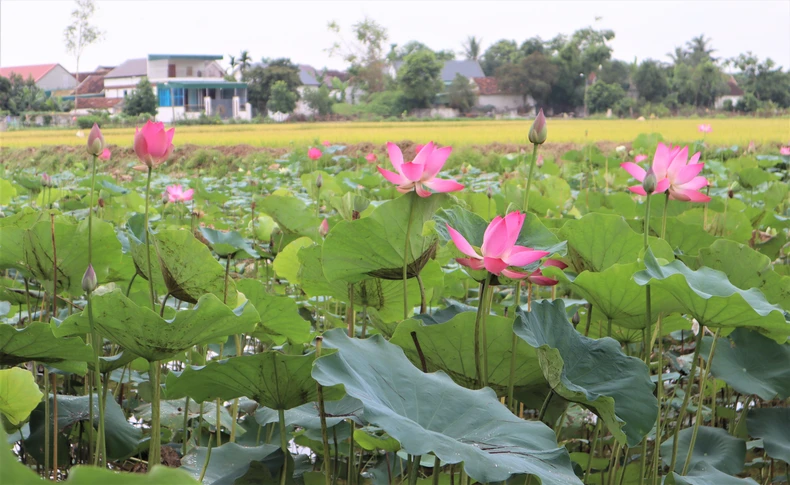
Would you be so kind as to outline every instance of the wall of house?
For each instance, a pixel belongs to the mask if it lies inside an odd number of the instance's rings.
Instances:
[[[723,109],[724,107],[725,101],[729,99],[735,107],[743,96],[737,95],[726,95],[720,97],[715,100],[714,107],[716,109]]]
[[[76,80],[66,69],[59,65],[57,65],[41,78],[36,84],[41,90],[49,91],[67,89],[74,89],[77,84]]]
[[[493,106],[498,111],[503,111],[514,110],[522,107],[524,104],[522,96],[518,95],[504,94],[496,94],[494,95],[480,95],[478,98],[477,106]],[[527,97],[527,105],[534,106],[534,102],[531,97]]]
[[[168,79],[168,64],[175,64],[176,69],[175,78],[197,78],[199,70],[202,78],[222,78],[222,72],[215,61],[208,64],[203,60],[181,59],[163,59],[159,60],[148,60],[148,75],[151,80]],[[187,74],[190,67],[192,70],[191,74]]]
[[[133,92],[136,86],[143,77],[135,76],[136,77],[105,78],[104,81],[105,97],[110,98],[123,98],[125,90],[129,95]]]

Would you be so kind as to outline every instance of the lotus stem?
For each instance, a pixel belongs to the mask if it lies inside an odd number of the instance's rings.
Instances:
[[[701,326],[695,340],[695,348],[692,359],[689,374],[689,385],[686,391],[681,407],[678,412],[673,438],[673,447],[670,467],[669,468],[670,471],[675,471],[679,442],[678,441],[679,433],[690,399],[691,393],[691,389],[695,374],[700,352],[701,342],[703,333],[703,329]]]
[[[149,219],[149,202],[150,188],[152,173],[152,167],[149,165],[147,172],[147,179],[145,197],[145,215],[144,219],[145,241],[146,254],[148,277],[148,281],[150,301],[152,310],[155,312],[155,296],[153,282],[154,276],[153,276],[150,252],[150,242]]]
[[[480,335],[483,324],[486,302],[486,296],[492,275],[489,272],[480,286],[478,308],[475,322],[474,335],[474,350],[476,373],[476,379],[480,388],[487,386],[487,376],[483,376],[483,367],[481,361]]]
[[[211,456],[212,446],[211,435],[209,435],[209,439],[207,445],[207,453],[198,481],[202,483],[206,473],[210,460]],[[154,467],[150,463],[150,458],[149,461],[149,470]]]
[[[410,455],[411,459],[411,466],[409,470],[409,485],[416,485],[417,483],[419,468],[421,459],[421,455]]]
[[[418,271],[416,278],[419,288],[421,301],[420,306],[420,314],[424,314],[427,312],[426,295],[424,285],[421,277]]]
[[[587,309],[586,322],[584,335],[586,338],[589,334],[589,332],[591,325],[592,319],[593,307],[592,303],[588,303],[587,305]]]
[[[524,212],[527,213],[529,206],[529,197],[531,188],[532,180],[534,169],[536,163],[539,144],[533,144],[533,150],[528,173],[525,194],[524,193],[523,208]]]
[[[49,397],[50,389],[49,372],[45,364],[42,364],[44,376],[44,400],[45,408],[44,413],[45,417],[44,438],[44,469],[48,480],[49,479],[50,471],[50,456],[51,430],[51,422]]]
[[[189,411],[190,398],[188,395],[185,399],[184,409],[183,432],[182,455],[186,455],[187,454],[189,427],[188,429]]]
[[[348,283],[348,291],[349,303],[347,307],[346,312],[347,334],[349,338],[354,338],[355,334],[355,319],[354,298],[355,294],[354,287],[354,283]]]
[[[511,341],[510,358],[510,365],[509,372],[507,402],[509,407],[514,414],[516,413],[516,403],[514,397],[515,376],[517,343],[518,336],[514,333],[513,333]]]
[[[693,427],[692,436],[689,444],[689,448],[681,475],[686,475],[691,463],[691,458],[697,437],[700,424],[702,420],[702,412],[705,389],[707,380],[709,375],[720,331],[719,327],[714,334],[707,360],[700,382],[699,401]],[[701,325],[700,334],[705,330]],[[748,413],[748,410],[743,411]]]
[[[323,388],[320,383],[316,382],[317,394],[317,398],[319,406],[319,413],[322,437],[322,441],[324,452],[325,485],[331,485],[330,459],[329,461],[330,452],[326,420],[326,414],[323,393]],[[320,358],[323,338],[321,335],[316,338],[316,359]]]
[[[93,374],[99,410],[99,422],[94,461],[94,465],[103,465],[106,457],[100,458],[101,451],[105,441],[104,410],[104,405],[101,376],[101,363],[100,361],[102,342],[95,325],[92,308],[92,291],[86,292],[87,300],[87,307],[91,337],[91,343],[94,353],[94,367]],[[94,391],[90,391],[91,399]],[[94,425],[91,419],[91,428]],[[91,412],[93,408],[91,404]]]
[[[537,418],[539,422],[542,421],[548,409],[548,407],[555,393],[551,388],[545,399],[542,405]]]
[[[646,313],[645,320],[646,336],[650,337],[651,333],[652,320],[651,297],[650,286],[648,283],[645,287],[646,305]],[[645,208],[644,231],[644,247],[645,253],[649,248],[649,230],[651,194],[648,194],[646,198]],[[649,366],[649,361],[652,350],[652,338],[650,342],[644,341],[644,361]]]
[[[670,197],[669,190],[666,193],[665,201],[662,214],[661,239],[665,239],[666,229],[667,216],[668,208]]]
[[[654,475],[654,479],[653,483],[656,485],[660,475],[659,464],[660,447],[658,446],[662,439],[662,426],[661,421],[662,415],[661,404],[662,406],[664,385],[663,380],[663,357],[661,327],[662,318],[659,316],[657,320],[657,325],[656,329],[657,335],[657,343],[658,347],[657,352],[658,359],[657,374],[658,378],[656,392],[658,406],[656,420],[656,436],[655,441],[656,445],[653,456],[652,468]]]
[[[355,456],[354,445],[354,432],[355,428],[354,423],[351,419],[348,419],[348,423],[350,427],[349,444],[349,452],[347,472],[347,482],[349,485],[353,485],[355,481],[354,478],[354,460]]]
[[[410,193],[406,196],[410,197],[409,202],[410,200],[409,216],[407,222],[406,237],[405,237],[402,274],[403,284],[404,320],[410,318],[412,311],[410,311],[408,301],[408,286],[407,282],[408,276],[408,267],[410,247],[410,242],[411,224],[414,208],[414,199]]]
[[[441,462],[438,456],[436,456],[434,460],[434,463],[432,475],[432,485],[439,485],[439,481],[440,473]],[[452,479],[452,473],[451,475],[451,481]]]
[[[50,374],[53,393],[53,421],[52,425],[53,427],[52,434],[53,442],[53,480],[58,482],[58,462],[57,458],[58,454],[58,413],[57,390],[57,374]]]
[[[149,448],[148,467],[149,472],[157,465],[161,463],[161,442],[160,419],[160,379],[161,373],[159,361],[154,361],[149,363],[149,377],[152,387],[152,397],[151,408],[152,412],[151,429],[151,435]],[[216,430],[219,432],[219,422]],[[206,462],[208,464],[208,456]]]
[[[610,485],[612,485],[616,480],[617,469],[619,464],[619,459],[623,446],[618,442],[616,442],[608,475],[607,482]]]
[[[287,460],[289,453],[286,432],[285,418],[284,409],[280,408],[278,411],[279,420],[280,442],[284,460],[283,466],[280,479],[280,485],[285,485],[288,471],[288,460]]]
[[[92,174],[91,179],[90,198],[90,202],[88,216],[88,259],[89,265],[92,264],[92,224],[94,201],[94,193],[96,170],[96,166],[97,156],[93,154],[92,161]]]

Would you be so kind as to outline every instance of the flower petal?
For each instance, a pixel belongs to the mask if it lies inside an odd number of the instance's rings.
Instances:
[[[450,226],[446,224],[447,229],[450,236],[457,249],[468,256],[473,258],[480,259],[481,257],[474,249],[468,241],[458,232]]]
[[[639,186],[632,186],[628,188],[630,191],[639,195],[645,196],[647,195],[644,189],[641,185],[637,185]]]
[[[506,268],[507,268],[508,264],[498,258],[486,257],[483,260],[484,266],[489,272],[493,274],[498,275]]]
[[[105,161],[110,160],[111,154],[110,150],[106,148],[105,148],[99,156],[99,158]]]
[[[425,163],[423,174],[423,179],[428,178],[429,179],[435,177],[441,170],[452,151],[452,147],[444,147],[439,149],[434,150]]]
[[[395,143],[389,142],[387,144],[387,149],[390,160],[394,168],[398,171],[400,171],[400,167],[403,163],[403,156],[402,152],[398,146]]]
[[[672,181],[674,185],[678,186],[686,183],[690,181],[700,173],[704,167],[704,164],[698,163],[699,164],[687,165],[680,169],[675,176],[674,180]]]
[[[480,270],[484,269],[484,264],[482,259],[468,258],[456,258],[456,262],[462,265],[470,268],[474,270]]]
[[[504,260],[511,266],[523,267],[535,262],[550,254],[550,253],[546,251],[534,250],[531,248],[520,246],[514,246],[511,252]]]
[[[433,178],[423,183],[426,186],[437,192],[443,193],[459,191],[464,189],[464,185],[459,183],[454,180],[449,180],[443,179]]]
[[[188,201],[192,200],[194,193],[194,189],[189,189],[185,191],[184,190],[182,197],[182,198],[184,201]]]
[[[664,193],[671,186],[671,182],[668,178],[664,178],[657,182],[656,188],[653,193],[655,194],[660,193]]]
[[[505,220],[505,224],[507,231],[506,250],[511,250],[514,246],[522,228],[526,215],[516,211],[517,212],[512,212],[506,215]]]
[[[423,146],[419,151],[412,162],[413,163],[419,165],[425,165],[432,155],[434,151],[434,146],[433,142],[429,142],[429,143]]]
[[[379,166],[377,169],[385,179],[394,184],[399,185],[405,184],[409,182],[406,178],[399,174],[394,173],[388,170],[384,169]]]
[[[552,286],[558,284],[558,280],[553,279],[542,275],[541,271],[537,271],[528,276],[528,280],[532,283],[541,286]]]
[[[402,164],[400,170],[404,177],[411,181],[417,182],[421,180],[424,167],[423,165],[412,162],[407,162]]]
[[[514,270],[503,269],[501,274],[508,278],[513,279],[522,279],[530,275],[526,274],[528,273],[524,273],[513,271]]]
[[[670,189],[670,198],[676,200],[695,202],[708,202],[712,199],[710,197],[696,190],[688,189]]]
[[[134,141],[134,150],[139,160],[149,166],[151,165],[151,159],[149,154],[148,145],[144,135],[143,131],[136,130]]]
[[[701,176],[698,176],[683,184],[676,185],[675,188],[685,190],[689,189],[694,190],[698,190],[708,185],[709,185],[709,181],[705,177]]]
[[[688,146],[684,146],[683,148],[678,151],[672,160],[667,170],[667,176],[671,180],[677,177],[682,169],[687,166],[688,158]]]
[[[485,234],[483,245],[481,246],[481,250],[484,257],[488,257],[499,258],[506,250],[511,248],[507,244],[507,227],[504,219],[499,217],[499,220],[495,219],[489,226],[490,231]]]
[[[671,147],[659,142],[657,146],[652,165],[653,170],[657,178],[665,178],[667,170],[672,160]]]
[[[422,186],[424,185],[420,183],[416,183],[414,184],[415,190],[420,197],[425,198],[429,197],[433,193]]]
[[[626,162],[621,164],[621,168],[622,168],[632,176],[639,181],[642,182],[646,176],[646,170],[641,167],[635,163],[631,162]]]

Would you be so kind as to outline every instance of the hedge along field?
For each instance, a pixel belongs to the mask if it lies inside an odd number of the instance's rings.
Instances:
[[[496,143],[524,143],[531,121],[470,120],[466,121],[384,122],[351,122],[280,124],[246,124],[194,126],[178,127],[181,144],[212,145],[230,145],[245,144],[255,146],[278,147],[313,143],[320,139],[347,144],[370,142],[379,144],[394,140],[434,140],[444,145],[460,146]],[[730,118],[715,119],[605,120],[580,120],[552,119],[552,143],[579,143],[603,141],[622,142],[633,140],[639,133],[660,133],[666,139],[685,143],[697,140],[697,126],[702,123],[711,124],[716,128],[705,137],[707,142],[716,145],[745,145],[753,141],[757,144],[787,144],[790,140],[790,118]],[[82,145],[86,140],[75,135],[75,130],[54,130],[22,130],[0,134],[0,147],[21,148],[55,145]],[[134,128],[103,129],[107,143],[126,147],[134,133]]]

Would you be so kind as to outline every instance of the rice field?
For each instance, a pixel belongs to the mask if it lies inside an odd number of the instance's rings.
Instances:
[[[179,143],[211,146],[244,144],[255,146],[278,147],[311,144],[326,140],[336,143],[354,144],[364,142],[381,143],[394,140],[435,141],[444,145],[463,146],[496,143],[525,143],[531,120],[488,120],[413,122],[342,122],[286,124],[253,124],[190,126],[178,127]],[[701,139],[696,127],[702,123],[712,124],[713,132],[706,135],[706,141],[715,145],[742,145],[753,141],[757,144],[785,144],[790,142],[790,118],[743,118],[709,119],[618,120],[579,120],[549,119],[550,139],[552,143],[577,143],[605,141],[624,142],[632,140],[640,133],[657,132],[675,144]],[[0,147],[15,148],[84,144],[87,130],[47,129],[30,129],[0,133]],[[108,144],[130,145],[134,128],[103,129]]]

